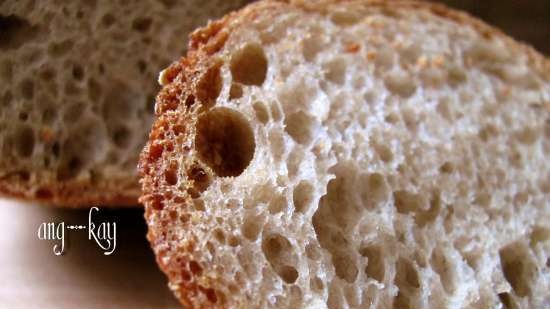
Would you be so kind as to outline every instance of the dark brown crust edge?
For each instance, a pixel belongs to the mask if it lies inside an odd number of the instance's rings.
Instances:
[[[498,37],[504,40],[509,48],[519,50],[528,56],[531,67],[548,80],[550,73],[550,61],[530,47],[514,40],[500,31],[465,13],[449,9],[443,5],[425,2],[403,1],[361,1],[331,0],[312,2],[306,0],[286,1],[265,0],[250,5],[217,21],[210,23],[205,27],[194,32],[191,36],[187,55],[171,65],[164,73],[165,85],[157,97],[156,118],[147,144],[141,154],[139,168],[143,193],[140,200],[146,207],[145,217],[149,226],[148,238],[155,252],[158,264],[171,282],[174,280],[178,265],[163,262],[164,251],[160,248],[165,244],[162,238],[163,226],[153,226],[149,223],[170,192],[158,182],[162,175],[162,164],[158,162],[158,150],[168,146],[171,142],[162,137],[163,128],[170,121],[185,119],[189,121],[188,125],[194,126],[197,111],[187,113],[191,115],[174,115],[173,111],[186,104],[185,100],[191,96],[195,98],[199,95],[197,85],[213,64],[215,54],[224,46],[226,40],[236,28],[244,27],[257,16],[262,14],[273,15],[290,7],[313,12],[328,13],[332,6],[342,2],[358,3],[394,9],[425,10],[435,15],[452,20],[459,24],[471,26],[486,38]],[[248,308],[240,299],[238,295],[230,295],[236,299],[226,300],[222,299],[215,303],[201,303],[201,294],[207,293],[205,288],[195,283],[181,285],[175,292],[181,303],[188,308]],[[194,130],[189,130],[183,138],[186,142],[192,140]],[[209,281],[206,275],[199,273],[190,275],[195,276],[202,281]],[[188,259],[184,254],[178,258]],[[183,106],[181,113],[186,113]],[[178,91],[181,95],[175,96]],[[181,203],[189,203],[188,200]]]

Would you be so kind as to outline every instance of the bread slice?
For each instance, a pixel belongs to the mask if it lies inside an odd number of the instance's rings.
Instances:
[[[158,72],[186,50],[188,33],[211,17],[217,17],[244,4],[245,0],[218,1],[174,0],[116,1],[103,0],[62,2],[49,0],[33,1],[0,1],[0,193],[57,205],[73,206],[86,205],[136,205],[140,193],[136,167],[139,154],[146,140],[153,114],[154,96],[159,90],[155,80]]]
[[[549,60],[470,16],[434,4],[400,1],[259,1],[192,34],[189,54],[160,74],[162,88],[156,103],[156,120],[140,161],[148,235],[161,269],[169,276],[169,286],[187,308],[548,308],[550,301],[550,87]]]

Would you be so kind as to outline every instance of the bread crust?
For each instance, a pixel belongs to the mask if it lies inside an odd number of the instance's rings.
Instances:
[[[200,265],[200,271],[194,271],[187,266],[196,263],[193,259],[193,249],[197,240],[191,239],[180,249],[171,251],[165,237],[166,231],[160,219],[159,211],[165,207],[164,203],[172,194],[170,189],[162,183],[166,166],[164,159],[165,152],[191,147],[195,133],[195,126],[199,114],[207,103],[201,100],[201,80],[217,62],[216,53],[221,49],[233,31],[254,21],[257,16],[276,16],[290,10],[300,10],[325,14],[329,12],[333,6],[342,4],[375,6],[391,10],[422,10],[453,21],[460,25],[470,26],[487,38],[498,37],[505,41],[506,45],[527,55],[532,68],[536,70],[545,78],[550,78],[550,61],[528,46],[511,39],[500,31],[465,13],[456,11],[439,4],[413,1],[358,1],[354,0],[298,1],[281,1],[265,0],[250,5],[217,21],[210,23],[205,27],[194,32],[190,37],[189,50],[186,56],[171,64],[161,75],[160,81],[163,88],[157,97],[155,121],[147,143],[140,157],[139,170],[141,178],[142,194],[140,200],[145,206],[145,217],[149,227],[147,236],[156,255],[157,262],[171,283],[171,287],[182,304],[189,308],[247,308],[246,300],[239,295],[230,295],[222,298],[215,295],[216,279],[216,265]],[[175,123],[186,124],[180,136],[166,139],[164,132]],[[183,267],[191,279],[184,282],[176,281]],[[191,152],[183,164],[187,168],[196,163]],[[192,201],[190,195],[183,199],[178,207],[190,207]],[[209,176],[213,172],[207,167],[201,166]],[[190,180],[185,189],[189,189],[193,186]]]
[[[69,183],[53,183],[47,187],[43,187],[35,191],[32,186],[25,182],[15,185],[13,181],[7,180],[0,180],[0,194],[13,198],[27,202],[42,204],[55,207],[78,208],[92,206],[129,207],[134,207],[139,204],[137,198],[139,192],[130,189],[122,192],[114,193],[110,189],[116,186],[120,186],[121,182],[115,183],[103,184],[99,187],[86,183],[73,181]],[[132,187],[135,183],[125,180],[126,183],[124,187],[128,188]]]

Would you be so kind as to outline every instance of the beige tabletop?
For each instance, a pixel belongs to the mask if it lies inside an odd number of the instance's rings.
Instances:
[[[89,240],[88,230],[67,230],[65,255],[57,256],[53,254],[53,245],[58,242],[38,239],[38,228],[44,222],[63,222],[67,224],[88,225],[89,209],[77,210],[64,210],[0,199],[0,245],[2,252],[0,256],[0,307],[5,308],[179,308],[178,304],[166,286],[166,279],[156,266],[152,253],[145,238],[146,229],[141,209],[98,210],[101,216],[98,220],[117,222],[117,245],[113,254],[106,256],[93,239]]]

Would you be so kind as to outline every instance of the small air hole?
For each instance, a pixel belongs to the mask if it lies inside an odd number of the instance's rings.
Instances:
[[[297,143],[302,144],[307,144],[312,140],[315,121],[314,118],[303,112],[299,111],[288,116],[285,120],[285,130]]]
[[[123,149],[128,147],[130,143],[131,139],[131,131],[127,128],[123,126],[121,126],[115,130],[113,134],[112,138],[116,146]]]
[[[1,107],[6,107],[10,106],[13,98],[12,92],[8,90],[4,95],[1,100],[0,103],[3,106]]]
[[[210,183],[210,180],[208,175],[204,169],[197,164],[196,164],[190,168],[187,173],[187,176],[190,181],[192,181],[194,189],[200,191],[198,192],[202,192],[206,190]]]
[[[356,23],[360,20],[360,15],[359,13],[355,11],[340,10],[333,12],[330,17],[331,21],[335,24],[341,26],[347,26],[352,25]]]
[[[204,289],[204,293],[209,301],[209,302],[214,303],[216,303],[218,301],[218,297],[215,290],[210,288],[211,289]]]
[[[246,218],[242,226],[242,228],[241,233],[242,231],[243,236],[252,241],[256,240],[260,232],[262,227],[261,220],[258,219],[260,218],[251,217],[250,218]]]
[[[505,309],[518,309],[518,307],[517,305],[509,293],[503,292],[505,293],[499,293],[498,296]]]
[[[132,23],[132,27],[135,31],[142,32],[146,32],[150,29],[152,22],[152,18],[140,17],[135,19],[134,19]]]
[[[241,85],[237,83],[232,83],[230,88],[229,95],[229,99],[237,99],[242,97],[243,95],[243,90]]]
[[[300,213],[304,213],[308,210],[313,198],[313,194],[314,188],[309,182],[305,181],[301,181],[294,190],[293,197],[294,206],[296,211]]]
[[[444,290],[448,293],[452,293],[455,289],[455,282],[453,270],[453,266],[443,250],[439,248],[435,248],[432,253],[430,262],[433,268],[440,277],[440,281],[443,286]]]
[[[166,182],[170,185],[176,185],[178,181],[178,177],[177,170],[178,172],[178,167],[176,162],[171,162],[168,167],[165,171],[165,178]]]
[[[403,98],[407,98],[413,95],[416,91],[417,86],[413,78],[409,76],[404,73],[393,72],[388,74],[384,79],[385,87],[391,92]]]
[[[25,126],[21,126],[16,130],[14,138],[16,143],[15,148],[16,152],[20,157],[27,158],[31,156],[34,150],[35,142],[35,137],[32,128]]]
[[[222,81],[220,73],[221,63],[220,61],[209,68],[202,76],[196,87],[196,96],[199,101],[204,105],[208,107],[212,106],[215,102],[219,95],[222,87]]]
[[[264,124],[269,120],[269,113],[265,103],[261,102],[255,102],[253,105],[253,106],[257,119]]]
[[[287,202],[285,197],[280,195],[276,197],[269,203],[269,211],[271,214],[275,214],[280,212],[284,210],[287,205]]]
[[[101,23],[102,23],[104,27],[108,28],[109,27],[116,21],[115,17],[110,14],[105,14],[101,19]]]
[[[190,261],[189,264],[189,270],[190,270],[192,274],[196,275],[200,275],[202,272],[202,267],[195,261]]]
[[[268,62],[263,49],[260,45],[254,44],[248,44],[233,55],[231,61],[230,67],[233,78],[234,81],[246,85],[252,85],[261,86],[266,78],[267,68]]]
[[[48,53],[53,57],[60,57],[65,55],[71,51],[74,44],[73,42],[67,39],[63,41],[55,43],[51,43],[48,47]]]
[[[138,60],[137,63],[138,71],[142,74],[144,74],[146,72],[147,68],[147,63],[143,60]]]
[[[345,81],[346,77],[346,73],[347,65],[344,59],[340,58],[337,58],[323,65],[323,68],[325,72],[325,77],[330,81],[338,85],[343,85]]]
[[[40,188],[35,192],[35,196],[37,199],[41,199],[45,200],[50,199],[53,197],[53,193],[47,188]]]
[[[536,265],[529,256],[529,250],[522,242],[515,242],[501,249],[499,252],[502,269],[504,276],[518,296],[523,297],[527,296],[531,294],[531,286],[537,273]]]
[[[423,203],[423,199],[419,195],[403,190],[399,190],[394,192],[395,205],[398,212],[404,214],[422,209]]]
[[[336,275],[349,283],[354,283],[358,275],[358,270],[355,261],[351,255],[345,252],[341,252],[336,250],[337,251],[331,252],[333,253],[332,257],[332,261],[334,265]]]
[[[280,267],[279,274],[281,277],[285,282],[290,284],[294,283],[297,279],[299,275],[295,267],[290,266],[287,265]]]
[[[454,165],[450,162],[445,162],[445,163],[441,165],[440,170],[443,174],[444,173],[448,174],[453,172],[454,170]]]
[[[234,247],[236,247],[240,245],[240,239],[237,237],[233,235],[229,237],[228,242],[229,246]]]
[[[72,74],[75,79],[79,81],[83,80],[84,76],[84,72],[83,68],[79,65],[74,65],[72,70]]]
[[[20,112],[19,115],[19,119],[22,121],[26,121],[28,118],[28,113],[24,112]]]
[[[374,246],[368,246],[361,249],[360,252],[361,255],[367,258],[367,265],[365,269],[365,273],[366,273],[368,277],[373,278],[379,282],[383,282],[384,278],[385,270],[384,265],[384,261],[381,247],[373,245]]]
[[[393,154],[389,147],[385,145],[377,143],[374,144],[374,149],[382,161],[387,163],[392,161],[393,159]]]
[[[409,261],[401,257],[398,260],[396,265],[397,271],[395,279],[396,284],[400,289],[404,289],[413,288],[415,289],[420,287],[420,282],[419,278],[418,273],[413,264]]]
[[[24,99],[29,100],[33,99],[34,95],[34,84],[32,80],[26,79],[22,81],[20,85],[21,93]]]

